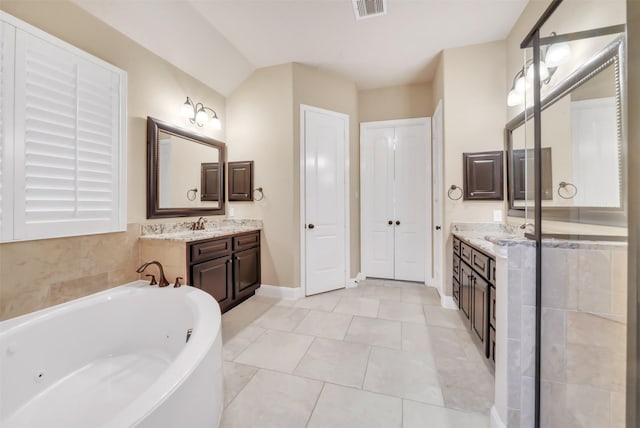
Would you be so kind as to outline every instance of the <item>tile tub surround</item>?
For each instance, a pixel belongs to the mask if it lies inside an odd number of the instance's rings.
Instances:
[[[542,255],[542,402],[543,426],[551,428],[594,426],[609,428],[623,427],[625,377],[626,359],[626,244],[612,242],[544,240]],[[535,343],[535,247],[524,243],[511,245],[497,246],[499,288],[508,304],[501,312],[508,327],[498,338],[504,345],[503,357],[507,363],[504,373],[496,369],[496,405],[505,404],[508,427],[533,427]],[[499,398],[503,389],[504,397]]]
[[[457,316],[457,312],[441,308],[436,290],[418,284],[378,280],[364,280],[355,288],[339,290],[295,301],[278,300],[255,296],[223,315],[222,323],[224,344],[226,405],[221,428],[259,426],[360,428],[388,427],[489,428],[488,412],[493,400],[493,378],[473,342],[469,331],[450,321],[442,312]],[[420,316],[412,310],[406,319],[399,315],[402,303],[422,308]]]
[[[126,232],[104,234],[0,244],[0,321],[79,298],[138,279],[138,275],[135,271],[139,261],[139,246],[140,224],[129,224]]]

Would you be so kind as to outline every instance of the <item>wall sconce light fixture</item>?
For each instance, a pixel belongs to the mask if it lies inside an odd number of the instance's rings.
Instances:
[[[558,66],[568,60],[571,54],[571,50],[568,42],[559,42],[547,46],[542,52],[541,59],[539,66],[541,84],[545,85],[549,83]],[[528,88],[532,86],[534,75],[533,60],[529,59],[524,67],[518,71],[514,77],[511,89],[508,94],[507,99],[507,105],[512,107],[523,104],[525,100],[525,94]],[[552,32],[551,37],[557,36],[556,32]]]
[[[196,124],[197,126],[202,127],[209,122],[215,129],[221,129],[221,122],[215,111],[199,102],[195,103],[187,96],[185,103],[182,106],[181,112],[184,117],[189,119],[192,124]],[[207,111],[207,110],[211,112],[211,116]]]

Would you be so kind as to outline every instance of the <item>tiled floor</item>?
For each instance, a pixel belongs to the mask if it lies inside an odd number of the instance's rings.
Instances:
[[[336,291],[295,301],[282,301],[256,296],[223,315],[225,406],[221,427],[334,428],[419,428],[489,428],[489,408],[493,402],[493,377],[457,311],[442,309],[436,290],[413,283],[368,279],[355,288]]]

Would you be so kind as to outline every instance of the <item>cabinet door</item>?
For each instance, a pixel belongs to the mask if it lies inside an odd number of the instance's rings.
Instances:
[[[494,287],[490,285],[489,289],[490,293],[489,306],[489,323],[494,329],[496,325],[496,291]]]
[[[495,152],[467,153],[463,153],[464,171],[464,200],[503,200],[503,151],[493,151]]]
[[[260,252],[259,247],[254,247],[234,254],[234,288],[235,294],[234,299],[238,300],[250,295],[260,286]]]
[[[473,274],[471,269],[466,263],[462,262],[460,265],[460,308],[464,314],[467,318],[471,318],[471,304],[472,286]]]
[[[192,267],[192,285],[205,291],[214,297],[220,305],[222,312],[230,307],[233,299],[233,286],[231,264],[231,256],[225,256],[209,261],[197,264]]]
[[[474,276],[472,283],[473,294],[472,301],[472,313],[471,322],[472,330],[480,341],[481,343],[486,344],[487,338],[488,317],[487,316],[488,296],[489,288],[488,284],[485,280],[478,276]],[[486,354],[486,346],[485,349],[485,356]]]

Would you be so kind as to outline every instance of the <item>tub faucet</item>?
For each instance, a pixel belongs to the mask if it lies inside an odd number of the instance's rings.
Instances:
[[[158,282],[159,287],[165,287],[169,285],[169,283],[165,276],[163,268],[161,264],[157,261],[149,261],[140,266],[136,271],[138,273],[143,273],[148,266],[151,265],[155,265],[158,267],[160,275],[159,284]]]

